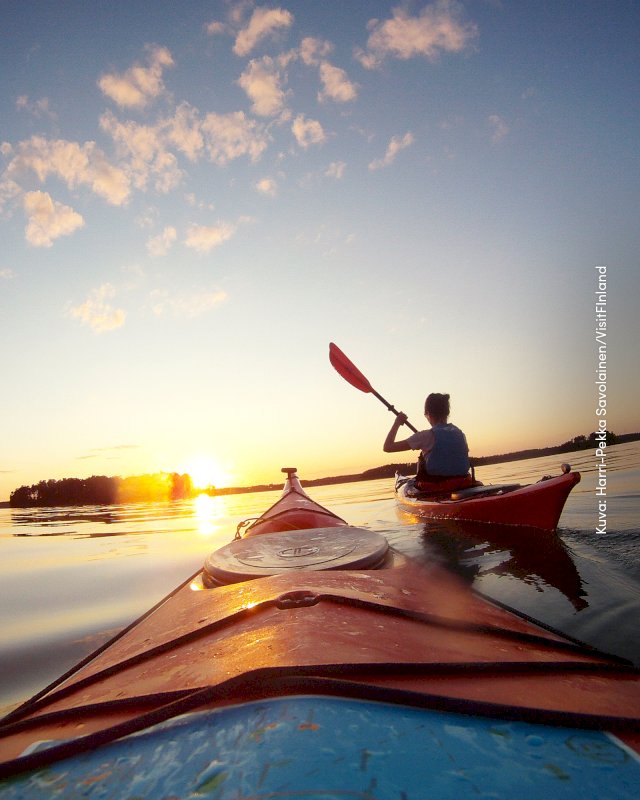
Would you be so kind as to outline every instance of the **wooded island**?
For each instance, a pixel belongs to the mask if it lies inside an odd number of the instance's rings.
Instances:
[[[9,506],[18,508],[91,505],[108,505],[138,502],[162,502],[189,499],[203,493],[213,496],[275,490],[282,484],[267,484],[250,486],[218,488],[211,486],[204,490],[195,489],[189,474],[164,473],[122,478],[118,477],[96,476],[85,478],[48,479],[29,486],[21,486],[10,494]],[[600,442],[593,433],[588,436],[579,436],[558,446],[518,451],[506,454],[470,458],[474,467],[595,448]],[[300,481],[303,486],[317,486],[394,477],[395,473],[410,474],[415,473],[415,462],[389,464],[367,470],[361,473]],[[607,431],[607,444],[611,445],[640,440],[640,433],[617,435]]]

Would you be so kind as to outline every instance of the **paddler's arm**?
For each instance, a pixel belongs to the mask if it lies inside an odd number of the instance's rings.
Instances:
[[[391,428],[388,433],[383,446],[384,452],[398,452],[412,449],[407,440],[402,440],[396,441],[396,437],[399,429],[407,420],[407,417],[404,413],[400,412],[395,418]]]

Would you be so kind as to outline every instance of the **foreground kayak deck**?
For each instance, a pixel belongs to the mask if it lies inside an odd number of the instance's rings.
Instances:
[[[418,489],[414,479],[396,478],[396,498],[401,507],[417,515],[437,519],[451,519],[507,525],[514,525],[551,530],[556,529],[568,495],[581,478],[579,473],[573,472],[569,469],[557,477],[545,477],[536,483],[524,486],[511,485],[501,486],[483,486],[460,492],[450,492],[443,495]]]
[[[0,797],[84,797],[92,786],[99,796],[256,798],[425,797],[427,786],[437,797],[513,796],[586,797],[598,787],[595,797],[636,797],[640,766],[634,751],[639,749],[640,674],[624,661],[592,650],[481,598],[437,566],[424,567],[398,554],[371,531],[331,524],[321,528],[276,531],[227,544],[224,570],[231,578],[239,564],[240,582],[208,588],[207,570],[189,580],[142,620],[9,717],[0,731],[0,757],[19,760],[0,767]],[[376,568],[344,567],[361,554],[356,539],[375,555]],[[49,740],[55,747],[43,750],[36,743]],[[255,572],[251,581],[242,572],[248,568]],[[292,475],[287,484],[300,488]]]

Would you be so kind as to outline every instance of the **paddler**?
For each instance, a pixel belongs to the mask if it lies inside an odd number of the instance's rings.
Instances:
[[[432,428],[414,433],[405,439],[395,440],[399,429],[407,421],[407,417],[402,411],[397,415],[383,445],[384,451],[389,453],[410,450],[419,450],[417,481],[431,483],[458,477],[466,477],[470,471],[469,450],[465,434],[456,426],[448,421],[450,410],[450,394],[430,393],[425,402],[425,416]]]

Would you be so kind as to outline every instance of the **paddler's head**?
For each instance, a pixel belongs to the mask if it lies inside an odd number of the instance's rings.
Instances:
[[[450,394],[432,393],[426,398],[425,405],[425,415],[432,426],[438,424],[446,423],[450,412]]]

